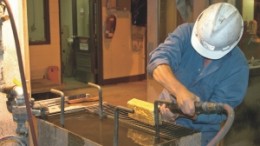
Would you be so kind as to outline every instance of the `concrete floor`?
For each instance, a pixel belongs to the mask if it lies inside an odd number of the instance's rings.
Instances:
[[[103,100],[111,104],[115,105],[119,105],[126,106],[128,100],[135,98],[143,100],[147,100],[147,84],[146,80],[142,80],[142,81],[131,82],[127,83],[122,83],[110,85],[101,86],[103,95]],[[68,89],[64,90],[64,94],[68,96],[71,95],[79,94],[84,93],[88,93],[92,95],[98,95],[98,91],[96,88],[88,86],[87,84],[84,85],[80,87],[82,88],[76,89]],[[80,86],[78,85],[83,83],[78,83],[75,81],[73,81],[72,84],[79,84],[74,86]]]

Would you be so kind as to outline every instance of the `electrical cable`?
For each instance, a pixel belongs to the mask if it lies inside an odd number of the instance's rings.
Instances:
[[[29,125],[33,142],[34,146],[38,146],[36,136],[34,125],[32,117],[33,117],[30,106],[29,98],[27,90],[27,86],[26,83],[24,70],[23,65],[22,55],[19,40],[17,30],[16,28],[14,19],[12,11],[9,4],[8,0],[3,0],[6,5],[7,10],[10,17],[11,26],[13,31],[13,35],[14,37],[17,54],[18,63],[20,74],[22,85],[24,96],[25,101],[26,109],[27,112]]]

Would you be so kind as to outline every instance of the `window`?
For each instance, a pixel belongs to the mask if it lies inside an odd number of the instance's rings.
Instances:
[[[47,0],[27,0],[27,6],[28,24],[29,43],[31,45],[45,44],[49,44],[50,42],[49,22],[49,1]]]

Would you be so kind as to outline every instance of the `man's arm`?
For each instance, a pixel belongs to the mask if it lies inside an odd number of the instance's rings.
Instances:
[[[167,89],[169,93],[175,96],[177,101],[178,106],[180,107],[183,113],[192,116],[194,116],[195,112],[194,103],[196,100],[196,96],[187,89],[182,83],[178,81],[171,69],[169,65],[165,64],[161,64],[154,69],[153,74],[152,74],[154,79],[166,89]]]

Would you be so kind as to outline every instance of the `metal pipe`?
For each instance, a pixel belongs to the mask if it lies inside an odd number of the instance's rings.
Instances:
[[[24,70],[23,65],[22,53],[21,52],[20,44],[16,27],[12,11],[9,3],[8,0],[3,0],[6,5],[7,10],[10,17],[10,21],[13,32],[17,54],[18,63],[20,75],[21,80],[23,89],[23,93],[24,93],[26,109],[28,116],[28,121],[30,129],[33,142],[34,146],[38,146],[35,129],[34,127],[33,118],[32,119],[33,115],[32,114],[30,105],[28,92],[26,83]]]
[[[114,111],[114,138],[113,142],[114,140],[113,146],[118,146],[118,137],[119,121],[119,112],[121,111],[125,111],[129,113],[134,113],[134,111],[135,110],[131,109],[121,106],[117,106]]]
[[[156,138],[159,138],[159,132],[160,134],[159,127],[159,107],[158,109],[159,102],[156,100],[154,103],[154,113],[155,127],[155,134]]]
[[[102,92],[102,88],[98,85],[90,82],[87,84],[98,89],[99,104],[99,112],[98,110],[99,114],[100,119],[102,119],[104,117],[103,112],[103,101]]]
[[[60,105],[61,107],[59,108],[61,108],[60,121],[61,126],[64,127],[64,114],[65,114],[64,110],[65,106],[64,107],[65,103],[65,99],[64,94],[62,91],[56,89],[52,89],[49,91],[55,94],[59,94],[57,95],[61,96],[61,100]]]
[[[167,105],[171,104],[171,102],[163,100],[155,100],[154,105],[154,114],[155,128],[155,135],[157,139],[158,140],[159,140],[160,130],[159,113],[159,107],[158,109],[160,103],[161,104],[167,104]]]

